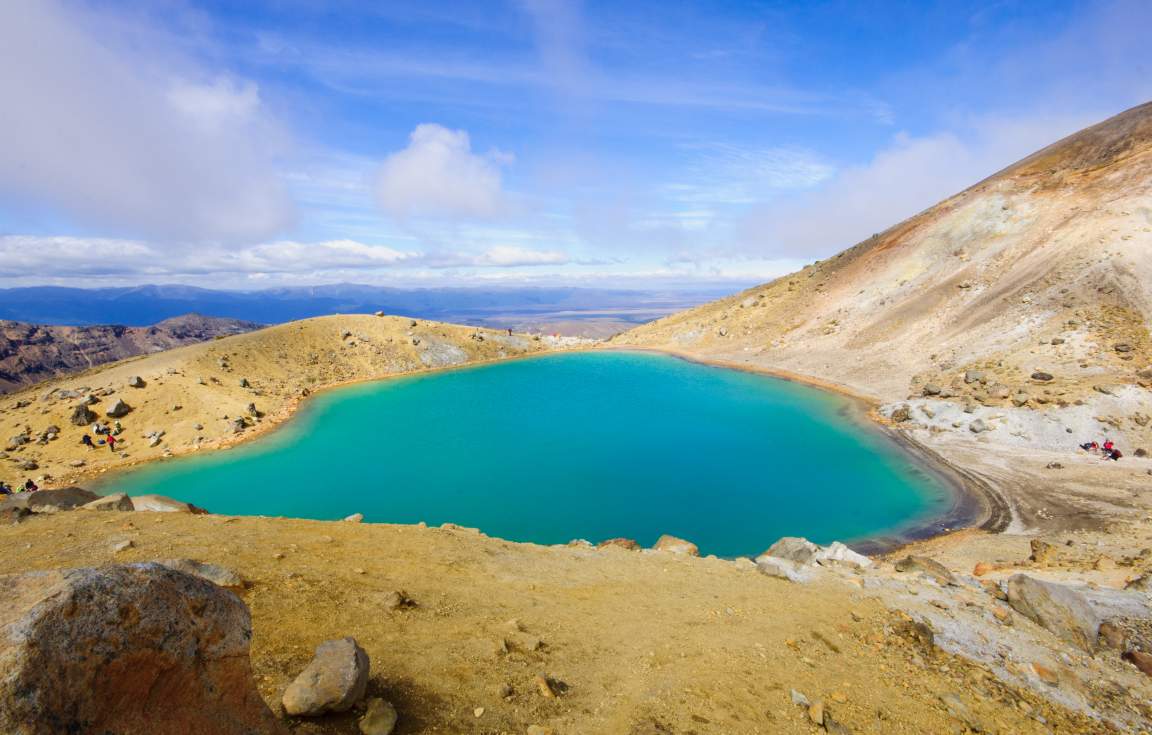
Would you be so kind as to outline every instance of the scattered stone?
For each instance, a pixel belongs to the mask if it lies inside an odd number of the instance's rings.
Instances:
[[[136,375],[131,377],[128,382],[128,387],[135,388],[144,388],[146,384],[144,380],[140,376]]]
[[[1030,401],[1030,396],[1026,393],[1021,392],[1012,396],[1012,404],[1017,407],[1022,407]]]
[[[961,722],[971,730],[978,733],[987,731],[986,729],[976,716],[972,712],[955,694],[947,693],[940,696],[940,700],[950,715]]]
[[[601,542],[597,544],[597,548],[616,547],[637,552],[641,547],[635,540],[624,538],[613,538]]]
[[[89,408],[87,404],[82,403],[75,406],[70,417],[70,423],[75,426],[85,427],[97,421],[98,415]]]
[[[1065,339],[1061,337],[1055,337],[1051,339],[1051,345],[1060,345],[1065,343]]]
[[[940,386],[932,383],[928,383],[923,386],[922,393],[925,396],[937,396],[941,394],[942,390]]]
[[[168,559],[155,562],[170,569],[203,579],[223,588],[234,590],[244,590],[247,586],[247,582],[237,573],[224,567],[191,559]]]
[[[398,715],[393,705],[388,701],[378,697],[372,697],[368,701],[365,713],[360,719],[358,725],[360,732],[364,735],[389,735],[393,732],[398,721]]]
[[[1046,469],[1056,470],[1065,469],[1061,462],[1050,462],[1045,465]]]
[[[382,317],[386,315],[384,311],[379,311],[379,310],[374,312],[374,316],[378,317]]]
[[[344,518],[343,521],[353,523],[360,523],[363,521],[364,517],[362,513],[354,513]]]
[[[993,398],[998,399],[1006,399],[1011,395],[1011,391],[1007,386],[1000,383],[992,385],[988,390],[988,395]]]
[[[1030,544],[1031,552],[1029,557],[1029,561],[1040,566],[1046,566],[1054,560],[1057,548],[1054,545],[1039,539],[1031,539]]]
[[[125,416],[134,409],[122,399],[117,399],[117,401],[107,410],[106,415],[111,418],[121,418]]]
[[[910,407],[906,405],[902,405],[892,411],[890,417],[893,422],[900,423],[908,421],[911,417]]]
[[[699,551],[696,545],[688,541],[666,534],[659,538],[652,548],[657,551],[661,551],[692,556],[699,556]]]
[[[796,706],[807,708],[810,706],[810,702],[804,694],[794,689],[790,690],[790,696],[792,704]]]
[[[969,424],[968,429],[973,433],[978,434],[987,431],[988,427],[982,419],[978,418]]]
[[[1133,348],[1130,344],[1126,343],[1118,343],[1113,346],[1114,350],[1119,353],[1126,353],[1131,352]]]
[[[783,537],[769,547],[757,561],[765,556],[785,559],[800,564],[807,564],[815,561],[815,556],[820,551],[820,547],[804,538],[800,537]]]
[[[353,637],[322,642],[316,649],[314,658],[304,670],[287,688],[281,700],[285,710],[291,716],[316,716],[331,712],[343,712],[354,706],[364,695],[368,683],[370,664],[367,654],[357,643]]]
[[[135,545],[133,541],[129,539],[130,540],[123,540],[115,542],[111,545],[111,549],[114,553],[118,553],[134,547]]]
[[[194,505],[163,496],[152,494],[133,496],[133,503],[136,511],[161,512],[176,512],[201,514],[206,512]]]
[[[928,557],[914,555],[910,555],[896,562],[895,569],[899,572],[917,572],[925,575],[935,580],[943,586],[956,585],[955,577],[944,565]]]
[[[1008,598],[1006,592],[998,581],[985,579],[980,581],[980,585],[985,592],[995,599],[1006,602]]]
[[[251,386],[250,382],[247,378],[243,377],[239,381],[239,386],[242,388],[250,388]]]
[[[540,695],[547,698],[554,698],[557,694],[555,684],[549,677],[543,674],[534,676],[533,683]]]
[[[1042,382],[1048,382],[1053,380],[1054,376],[1049,373],[1041,371],[1036,371],[1031,374],[1031,379]]]
[[[382,602],[383,607],[388,610],[400,610],[412,608],[416,606],[416,602],[407,596],[405,592],[401,590],[396,590],[385,593]]]
[[[823,565],[834,564],[839,564],[857,568],[866,568],[872,566],[872,561],[866,556],[854,551],[842,542],[835,541],[828,546],[820,549],[814,556],[814,560]]]
[[[121,733],[246,735],[256,732],[283,735],[286,731],[265,705],[253,682],[249,656],[251,624],[247,607],[235,596],[201,580],[152,564],[128,564],[100,568],[42,572],[0,577],[0,594],[9,615],[0,638],[0,660],[4,661],[5,691],[0,700],[0,732],[40,733],[75,732]]]
[[[253,417],[258,418],[262,417],[264,414],[258,410],[254,402],[250,402],[246,408],[247,412]]]
[[[1008,602],[1018,612],[1061,638],[1091,653],[1095,648],[1100,622],[1084,596],[1078,592],[1065,586],[1035,579],[1023,574],[1017,574],[1010,577],[1007,583]]]
[[[1148,451],[1143,448],[1137,448],[1134,452],[1134,456],[1139,458],[1143,458],[1148,456]]]
[[[235,433],[239,433],[243,431],[247,428],[248,424],[247,420],[243,417],[236,417],[230,421],[229,425],[232,432]]]
[[[825,718],[825,707],[822,701],[818,700],[811,703],[807,709],[807,713],[810,721],[817,726],[823,726]]]
[[[812,580],[813,576],[811,569],[802,564],[783,558],[764,555],[755,560],[758,571],[770,577],[778,578],[797,583],[805,583]]]
[[[1098,633],[1098,644],[1102,647],[1122,651],[1127,649],[1127,636],[1123,629],[1118,625],[1110,621],[1106,621],[1100,625]]]
[[[124,493],[115,493],[90,502],[80,506],[79,509],[84,510],[109,511],[134,511],[135,509],[131,499]]]
[[[967,384],[978,382],[983,383],[986,379],[984,371],[969,370],[964,373],[964,382]]]
[[[1134,666],[1143,673],[1148,676],[1152,676],[1152,654],[1136,650],[1130,650],[1123,653],[1121,658]]]

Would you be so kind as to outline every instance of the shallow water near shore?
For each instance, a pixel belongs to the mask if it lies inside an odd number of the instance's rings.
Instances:
[[[782,535],[801,535],[822,543],[898,533],[949,511],[953,499],[946,483],[853,413],[850,399],[797,383],[648,353],[587,352],[553,355],[350,386],[319,394],[277,432],[235,448],[155,463],[105,479],[100,492],[159,493],[197,504],[215,513],[335,519],[362,512],[366,522],[460,524],[509,540],[549,543],[628,536],[648,546],[664,533],[690,539],[705,553],[729,556],[757,553]]]

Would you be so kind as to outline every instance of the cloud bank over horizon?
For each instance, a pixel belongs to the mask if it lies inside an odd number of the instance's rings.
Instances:
[[[215,285],[333,282],[460,284],[505,281],[576,283],[723,282],[746,284],[774,277],[863,240],[1073,131],[1152,98],[1152,68],[1142,36],[1152,24],[1152,5],[1135,0],[925,9],[894,4],[880,14],[847,4],[785,11],[690,2],[672,11],[645,0],[607,6],[571,0],[509,0],[483,9],[461,1],[434,5],[405,0],[333,14],[261,0],[227,9],[189,0],[111,4],[89,0],[13,0],[0,5],[0,101],[0,277],[14,283],[140,283],[160,278]]]

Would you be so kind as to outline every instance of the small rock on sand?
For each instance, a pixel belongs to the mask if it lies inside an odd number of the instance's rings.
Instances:
[[[931,558],[917,555],[910,555],[896,562],[895,569],[899,572],[917,572],[925,575],[935,580],[940,584],[944,586],[957,584],[955,578],[945,566]]]
[[[766,556],[784,559],[801,564],[807,564],[813,562],[816,554],[820,551],[820,547],[804,538],[800,537],[783,537],[769,547],[762,556]]]
[[[394,707],[390,702],[378,697],[372,697],[368,701],[365,713],[360,719],[358,724],[360,732],[364,735],[391,735],[398,721],[398,715]]]
[[[137,511],[162,512],[204,513],[204,511],[190,504],[160,495],[148,494],[133,497],[133,503]]]
[[[360,523],[363,521],[364,517],[362,513],[354,513],[344,518],[343,521],[347,522],[356,523]]]
[[[191,559],[169,559],[156,561],[156,563],[168,568],[203,579],[226,589],[241,590],[247,586],[246,581],[237,573],[224,567]]]
[[[806,583],[813,578],[812,568],[788,559],[764,555],[756,560],[757,569],[767,576],[786,580],[797,583]]]
[[[117,399],[117,401],[107,410],[106,415],[111,418],[121,418],[125,416],[134,409],[122,399]]]
[[[640,550],[640,545],[634,539],[620,538],[614,538],[603,541],[597,544],[597,548],[615,547],[633,551]]]
[[[131,540],[123,540],[112,543],[111,550],[115,553],[124,551],[134,547],[134,542]]]
[[[969,424],[969,431],[976,434],[984,432],[988,430],[986,423],[982,419],[978,418]]]
[[[115,493],[90,502],[80,506],[79,509],[84,510],[109,511],[134,511],[134,506],[132,500],[125,493]]]
[[[304,670],[289,686],[283,696],[282,701],[285,711],[291,716],[316,716],[331,712],[347,711],[363,697],[368,683],[370,664],[367,654],[357,643],[353,637],[322,642],[316,649],[314,658]]]
[[[130,378],[128,382],[128,386],[132,388],[141,388],[145,387],[146,383],[141,377],[137,375]]]
[[[683,554],[691,556],[699,556],[699,551],[697,546],[689,541],[665,534],[659,538],[652,548],[656,550],[678,554]]]
[[[1042,371],[1036,371],[1031,374],[1031,379],[1042,382],[1048,382],[1053,380],[1055,378],[1052,374]]]

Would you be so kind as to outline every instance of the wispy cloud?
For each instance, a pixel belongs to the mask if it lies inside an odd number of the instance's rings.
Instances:
[[[0,64],[0,140],[0,191],[7,192],[7,204],[52,207],[78,222],[157,238],[220,239],[264,237],[283,230],[292,220],[292,206],[273,167],[274,143],[284,140],[280,129],[263,110],[258,87],[251,82],[211,74],[153,53],[145,58],[105,43],[74,7],[55,0],[9,0],[0,4],[0,43],[6,61]]]

